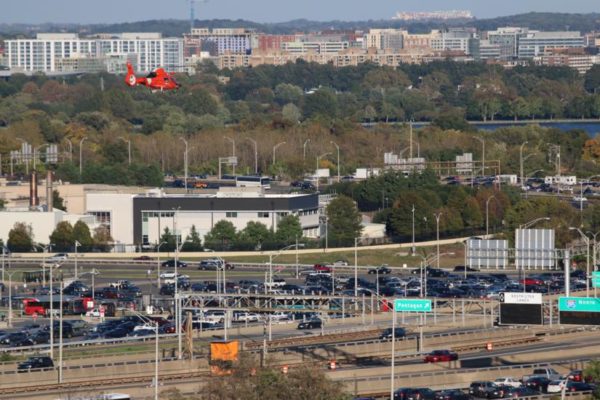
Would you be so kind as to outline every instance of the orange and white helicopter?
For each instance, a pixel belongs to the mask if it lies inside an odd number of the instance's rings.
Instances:
[[[181,85],[177,83],[172,73],[167,72],[164,68],[159,68],[151,72],[145,77],[136,77],[132,66],[130,62],[127,62],[127,74],[125,78],[125,83],[129,86],[133,87],[138,85],[142,85],[147,87],[154,91],[165,91],[178,89]]]

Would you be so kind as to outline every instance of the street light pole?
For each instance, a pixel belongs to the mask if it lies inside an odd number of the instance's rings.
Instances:
[[[168,243],[163,241],[164,242],[160,242],[157,247],[157,287],[160,292],[161,287],[160,268],[161,268],[160,257],[160,248],[162,245]]]
[[[29,159],[27,159],[25,160],[26,170],[26,174],[29,174]],[[24,144],[27,144],[27,140],[26,142],[24,139],[17,137],[14,138],[20,141]],[[12,171],[11,174],[12,176]]]
[[[257,141],[255,140],[247,137],[246,139],[253,143],[254,147],[254,162],[255,166],[254,171],[255,169],[255,174],[258,174],[258,160]]]
[[[125,139],[124,137],[120,136],[119,139],[127,143],[128,145],[128,165],[131,165],[131,140]]]
[[[178,274],[179,252],[179,239],[177,233],[177,224],[178,212],[181,207],[177,207],[174,211],[173,218],[174,218],[173,222],[175,239],[175,261],[174,265],[175,279],[174,291],[175,311],[176,330],[178,338],[178,359],[182,359],[182,341],[181,322],[181,318],[179,306],[178,287],[178,281],[179,279]]]
[[[75,248],[75,256],[74,275],[76,280],[78,276],[78,254],[77,250],[80,245],[81,247],[81,245],[76,239],[74,244]]]
[[[337,181],[339,184],[340,180],[340,148],[338,144],[332,141],[329,142],[334,145],[336,147],[337,151]]]
[[[303,160],[307,159],[306,158],[306,148],[308,143],[310,143],[310,139],[306,139],[304,143],[303,144]]]
[[[411,211],[412,213],[412,245],[411,250],[412,256],[415,256],[416,254],[415,239],[415,207],[413,203]]]
[[[187,194],[188,184],[188,142],[185,138],[181,137],[179,137],[180,140],[184,142],[185,147],[184,158],[184,187]]]
[[[9,303],[8,320],[8,326],[10,327],[14,326],[12,324],[12,275],[16,273],[18,271],[11,271],[13,272],[9,272],[5,273],[9,276],[9,288],[8,299]]]
[[[439,228],[440,218],[442,214],[442,212],[432,214],[435,216],[436,222],[436,227],[437,233],[436,237],[437,257],[437,267],[439,270],[440,264],[440,245],[439,232]]]
[[[524,146],[529,142],[527,141],[526,141],[521,144],[520,149],[519,156],[520,154],[519,160],[520,158],[520,182],[522,188],[524,185],[524,169],[523,150]]]
[[[489,202],[496,197],[494,196],[496,195],[490,195],[486,201],[486,236],[489,235]]]
[[[224,138],[232,143],[232,157],[235,157],[236,155],[236,150],[235,141],[234,139],[227,136],[224,136]],[[232,165],[232,170],[234,176],[235,174],[235,165],[236,164]]]
[[[80,140],[79,147],[79,168],[80,176],[82,175],[83,165],[83,143],[87,138],[88,137],[84,137]]]
[[[285,144],[286,144],[285,140],[284,142],[277,143],[274,147],[273,145],[273,165],[275,165],[276,161],[276,150],[281,146]]]

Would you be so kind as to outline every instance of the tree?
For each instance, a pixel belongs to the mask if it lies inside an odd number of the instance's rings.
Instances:
[[[333,199],[327,207],[326,212],[328,220],[328,234],[330,242],[340,246],[349,245],[353,245],[355,239],[359,237],[362,231],[362,220],[361,215],[352,199],[345,196],[340,196]]]
[[[56,227],[50,236],[50,243],[52,243],[57,251],[71,251],[74,245],[74,236],[73,227],[69,221],[63,221],[58,223]]]
[[[171,251],[175,251],[176,247],[176,239],[174,234],[170,231],[168,227],[165,227],[162,235],[161,235],[159,243],[163,243],[162,244],[160,248],[164,251],[170,252]]]
[[[73,239],[79,242],[81,246],[81,251],[84,252],[90,251],[93,245],[93,240],[90,231],[89,227],[84,221],[78,220],[73,227]]]
[[[229,249],[232,243],[236,240],[237,236],[236,229],[232,222],[225,220],[219,220],[213,227],[209,233],[205,235],[204,241],[205,243],[205,247],[216,250],[217,249],[222,250]]]
[[[66,211],[66,207],[64,204],[64,200],[60,195],[60,194],[57,190],[53,190],[52,195],[53,197],[52,202],[53,208],[58,209],[65,211]]]
[[[282,117],[284,121],[290,125],[294,125],[298,123],[301,117],[301,113],[299,109],[296,105],[292,103],[288,103],[283,107],[282,112]]]
[[[95,248],[101,251],[105,252],[110,249],[110,245],[113,241],[112,235],[111,237],[109,227],[102,225],[94,229],[93,243]]]
[[[262,245],[272,241],[273,235],[272,231],[267,228],[267,226],[259,222],[250,221],[243,230],[238,233],[236,242],[238,249],[257,250],[262,249]]]
[[[28,252],[32,250],[33,246],[33,237],[32,230],[31,226],[21,222],[17,222],[9,232],[8,237],[7,245],[8,249],[12,252]]]
[[[315,117],[321,117],[329,119],[336,117],[338,109],[336,94],[333,90],[326,88],[322,88],[309,95],[305,98],[304,111],[305,116],[310,118]]]
[[[294,243],[296,239],[302,238],[302,228],[299,217],[296,215],[290,215],[285,216],[280,219],[277,225],[277,230],[275,234],[275,238],[280,244],[287,245]]]
[[[201,239],[195,226],[196,225],[192,225],[191,229],[184,242],[182,246],[181,250],[185,252],[198,252],[203,250]]]

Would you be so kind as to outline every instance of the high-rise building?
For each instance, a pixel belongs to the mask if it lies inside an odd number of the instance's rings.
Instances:
[[[373,48],[380,50],[401,50],[404,46],[404,35],[408,33],[404,30],[392,29],[372,29],[364,35],[362,44],[364,49]]]
[[[502,27],[494,31],[487,31],[487,39],[490,45],[500,45],[500,59],[509,59],[516,58],[518,54],[519,39],[527,35],[529,31],[528,28],[514,27]]]
[[[443,32],[438,36],[432,38],[430,43],[432,49],[438,51],[457,51],[462,52],[465,54],[470,54],[469,42],[475,36],[472,32],[464,30],[452,30],[447,32]]]

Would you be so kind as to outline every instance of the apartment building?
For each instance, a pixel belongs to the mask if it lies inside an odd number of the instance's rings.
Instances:
[[[584,39],[580,32],[563,31],[547,32],[531,31],[518,39],[518,58],[531,58],[545,54],[548,50],[574,48],[584,48]]]
[[[401,50],[404,46],[404,37],[407,33],[407,31],[395,29],[370,29],[363,37],[362,47],[366,49],[372,48],[380,50]]]
[[[213,29],[205,28],[193,28],[190,34],[184,35],[186,50],[186,56],[191,56],[195,51],[199,54],[200,50],[209,52],[211,56],[216,56],[224,54],[250,54],[254,48],[258,47],[258,35],[254,30],[242,28],[217,28]]]
[[[183,63],[183,49],[182,40],[177,38],[164,38],[158,33],[139,33],[103,34],[90,38],[81,39],[78,34],[56,34],[38,33],[35,39],[19,39],[6,41],[8,67],[13,71],[53,73],[70,72],[97,72],[102,69],[111,72],[121,72],[126,59],[132,59],[136,65],[136,69],[141,72],[148,72],[160,67],[173,71],[179,71]],[[124,60],[118,64],[108,63],[107,60],[117,58]],[[119,70],[113,70],[110,65],[118,65]]]

